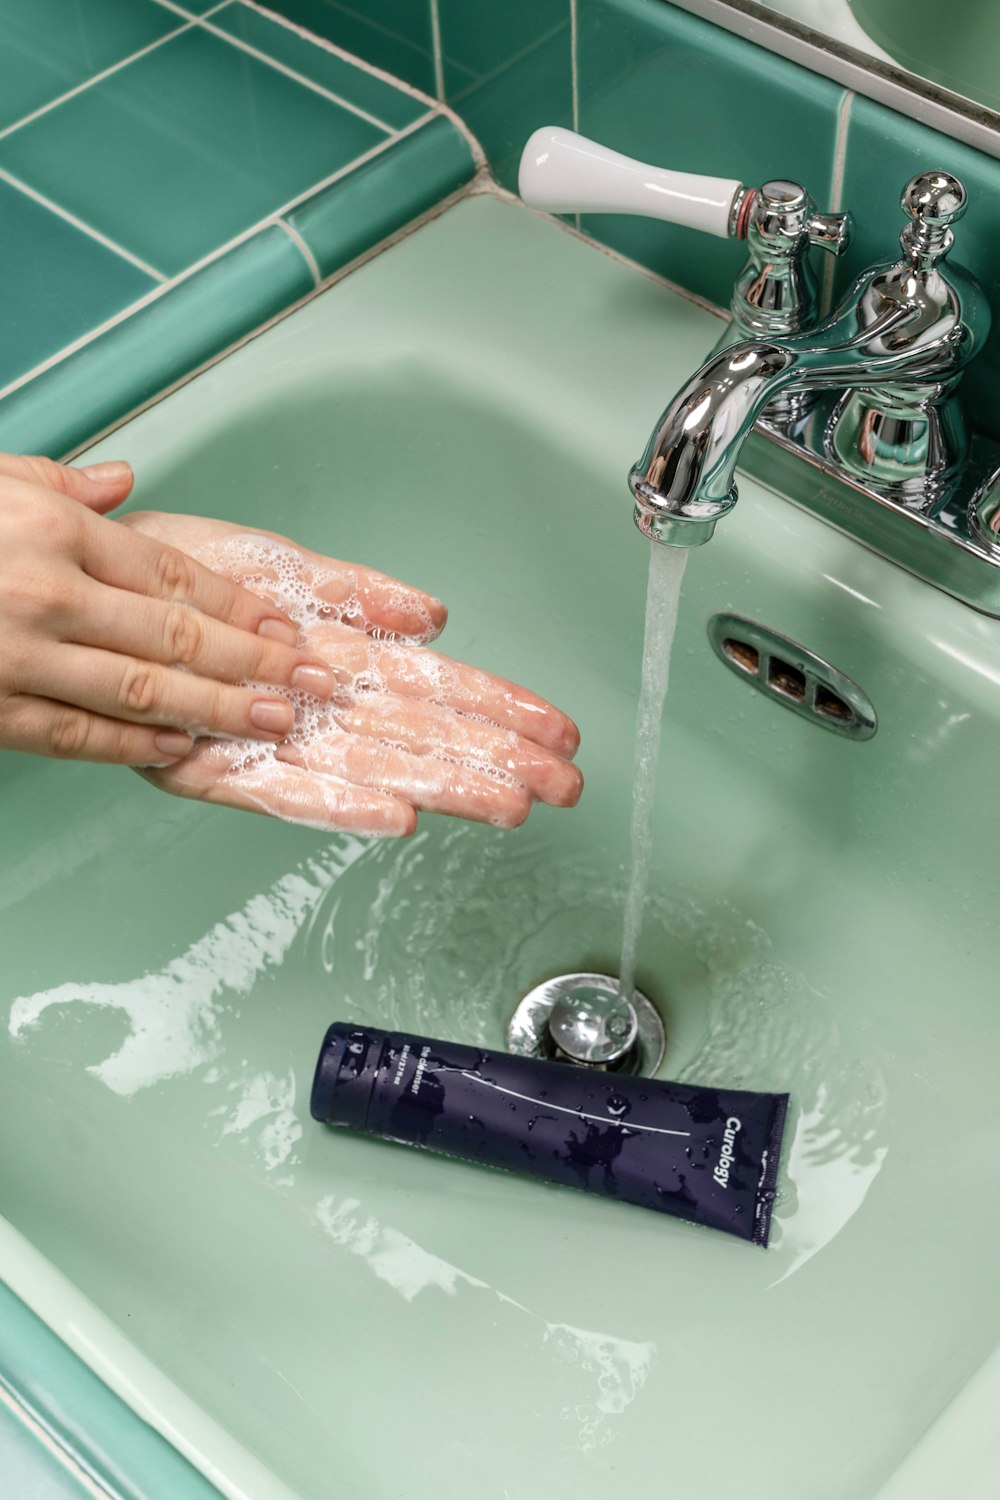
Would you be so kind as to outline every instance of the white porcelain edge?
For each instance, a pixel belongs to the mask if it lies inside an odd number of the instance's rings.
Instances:
[[[171,1444],[229,1500],[298,1500],[295,1494],[212,1419],[129,1340],[63,1274],[5,1219],[0,1215],[0,1278],[110,1389]]]

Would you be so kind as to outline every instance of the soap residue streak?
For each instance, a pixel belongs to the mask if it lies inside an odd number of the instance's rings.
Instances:
[[[630,998],[635,988],[637,953],[650,870],[652,847],[652,813],[659,757],[663,711],[668,687],[671,653],[676,628],[681,586],[689,549],[651,543],[648,579],[640,698],[637,714],[631,821],[631,870],[625,908],[619,986],[623,994]]]

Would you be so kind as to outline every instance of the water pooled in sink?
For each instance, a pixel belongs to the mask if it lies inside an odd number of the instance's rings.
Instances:
[[[630,997],[635,987],[635,970],[652,855],[652,809],[659,759],[662,720],[682,582],[688,553],[686,548],[650,544],[641,691],[637,715],[631,822],[631,871],[625,909],[619,983],[622,994]]]
[[[514,838],[484,827],[460,823],[428,825],[403,845],[371,845],[354,875],[330,894],[328,910],[312,924],[308,945],[336,987],[338,1011],[362,1021],[495,1047],[518,995],[551,971],[553,954],[578,951],[580,931],[589,933],[594,963],[607,965],[614,952],[623,890],[608,890],[607,869],[611,856],[588,858],[554,849],[542,830],[526,826]]]

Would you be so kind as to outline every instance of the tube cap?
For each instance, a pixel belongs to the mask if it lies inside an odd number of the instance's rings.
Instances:
[[[343,1125],[364,1130],[386,1033],[346,1023],[334,1023],[328,1028],[319,1054],[312,1087],[310,1108],[313,1118],[321,1123]]]

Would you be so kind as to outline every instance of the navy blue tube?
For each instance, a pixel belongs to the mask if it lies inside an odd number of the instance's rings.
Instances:
[[[718,1089],[611,1074],[347,1023],[336,1023],[327,1030],[317,1065],[311,1097],[311,1115],[321,1123],[345,1126],[377,1136],[590,1191],[716,1228],[763,1246],[767,1243],[788,1096]]]

